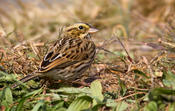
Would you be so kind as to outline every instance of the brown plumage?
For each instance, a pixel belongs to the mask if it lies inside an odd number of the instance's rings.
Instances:
[[[64,29],[61,35],[61,36],[51,48],[50,48],[48,52],[43,59],[37,71],[33,74],[28,75],[20,80],[22,82],[26,82],[37,77],[46,77],[52,80],[60,80],[64,81],[73,80],[79,77],[89,68],[93,61],[95,56],[96,51],[96,47],[93,41],[91,41],[91,33],[93,33],[97,31],[97,29],[93,28],[88,24],[84,23],[76,23],[78,24],[71,25],[65,28]],[[18,86],[18,84],[16,83],[12,85],[12,89]]]

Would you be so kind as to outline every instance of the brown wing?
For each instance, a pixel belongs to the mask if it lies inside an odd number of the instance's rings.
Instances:
[[[39,72],[46,72],[50,70],[55,67],[59,68],[61,69],[77,63],[77,62],[85,60],[90,60],[94,58],[95,52],[95,46],[93,42],[87,40],[83,40],[78,38],[71,38],[65,37],[67,38],[60,38],[54,45],[51,49],[46,55],[40,65]]]

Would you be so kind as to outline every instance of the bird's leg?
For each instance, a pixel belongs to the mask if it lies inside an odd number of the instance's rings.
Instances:
[[[49,80],[45,80],[44,83],[43,85],[42,83],[43,87],[43,94],[45,95],[46,94],[46,90],[47,90],[49,84]]]
[[[48,87],[51,83],[51,80],[49,78],[45,78],[41,81],[41,85],[43,89],[43,94],[45,95]]]

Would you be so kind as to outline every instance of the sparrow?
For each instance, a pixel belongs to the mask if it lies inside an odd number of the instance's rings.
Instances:
[[[23,83],[36,78],[38,77],[45,78],[49,78],[49,80],[50,80],[73,81],[79,77],[90,67],[94,60],[96,52],[96,46],[92,40],[91,41],[91,37],[92,33],[94,33],[98,31],[97,29],[86,23],[75,23],[75,24],[64,27],[58,39],[49,49],[46,55],[45,55],[38,68],[34,73],[28,75],[20,80]],[[10,87],[12,88],[16,88],[19,84],[20,83],[15,83]]]

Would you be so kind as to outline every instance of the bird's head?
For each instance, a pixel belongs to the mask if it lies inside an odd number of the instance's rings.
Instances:
[[[96,28],[94,28],[90,25],[86,23],[77,23],[72,25],[71,25],[67,27],[66,27],[64,31],[65,31],[66,36],[77,37],[81,38],[82,39],[89,39],[90,38],[90,34],[94,33],[98,31]]]

